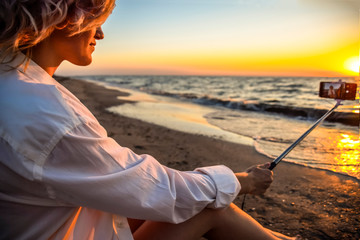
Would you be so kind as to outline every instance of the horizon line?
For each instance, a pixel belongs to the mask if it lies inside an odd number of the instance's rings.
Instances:
[[[118,73],[120,74],[74,74],[76,75],[70,74],[54,74],[54,76],[59,77],[70,77],[68,78],[75,77],[97,76],[177,76],[208,77],[279,77],[302,78],[300,77],[307,78],[352,78],[356,80],[360,80],[360,74],[357,76],[336,75],[332,76],[306,75],[256,75],[252,74],[246,75],[247,74],[241,75],[232,75],[210,74],[159,74],[124,74]]]

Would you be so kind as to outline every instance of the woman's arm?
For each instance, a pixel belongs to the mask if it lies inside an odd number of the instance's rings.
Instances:
[[[43,183],[50,189],[55,199],[67,205],[84,206],[110,212],[131,218],[178,223],[190,218],[208,206],[219,208],[228,206],[238,194],[240,186],[233,172],[228,168],[224,166],[209,167],[187,172],[178,171],[164,166],[152,157],[148,155],[137,155],[127,148],[119,146],[113,139],[106,137],[106,133],[98,123],[94,123],[80,125],[64,136],[56,146],[47,160],[43,169]]]

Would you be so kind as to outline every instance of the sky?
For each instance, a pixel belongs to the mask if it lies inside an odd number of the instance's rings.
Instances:
[[[359,76],[360,1],[356,0],[117,0],[115,9],[103,26],[105,38],[97,43],[91,66],[79,67],[66,62],[59,67],[57,75],[93,75],[97,74],[142,75],[202,75],[311,76],[337,77],[342,76]]]

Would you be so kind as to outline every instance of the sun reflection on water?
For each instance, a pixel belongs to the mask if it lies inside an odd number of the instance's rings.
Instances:
[[[353,106],[353,108],[352,112],[355,113],[359,113],[360,107],[360,105],[355,105],[357,106]]]
[[[337,153],[334,160],[335,160],[336,164],[332,170],[339,172],[344,172],[350,175],[355,175],[359,174],[360,168],[360,141],[359,136],[344,134],[340,134],[337,143]]]

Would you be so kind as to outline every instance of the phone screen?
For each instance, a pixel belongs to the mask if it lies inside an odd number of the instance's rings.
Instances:
[[[356,94],[357,84],[355,83],[335,82],[320,82],[319,96],[324,98],[328,98],[346,100],[355,100]]]

